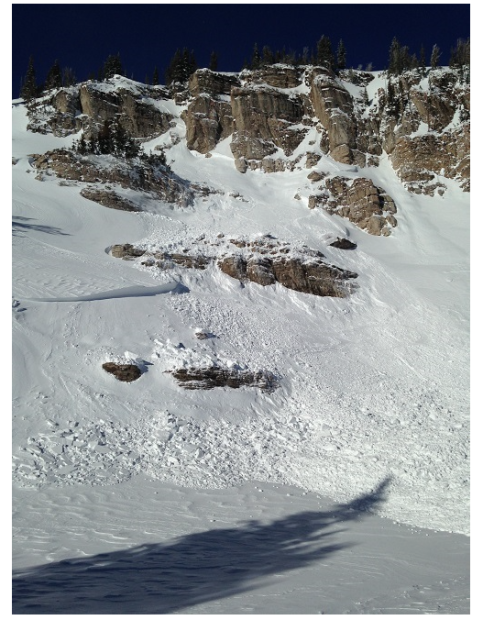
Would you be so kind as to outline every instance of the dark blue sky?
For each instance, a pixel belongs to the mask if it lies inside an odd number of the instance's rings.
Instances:
[[[254,44],[270,46],[273,51],[284,48],[301,53],[305,45],[313,50],[322,33],[329,36],[335,50],[340,39],[345,42],[348,66],[373,64],[375,69],[383,69],[387,62],[389,46],[394,36],[419,56],[421,44],[425,47],[428,61],[433,44],[438,44],[442,52],[441,64],[447,64],[450,50],[458,38],[468,38],[470,34],[470,4],[311,4],[12,4],[12,97],[18,97],[21,77],[25,75],[30,55],[34,57],[37,81],[42,82],[54,61],[58,59],[62,67],[72,67],[79,81],[85,80],[90,72],[96,73],[109,54],[119,53],[127,76],[140,81],[151,78],[156,64],[160,73],[160,81],[164,83],[164,71],[177,48],[187,47],[194,51],[199,66],[208,66],[211,50],[217,50],[220,71],[240,71],[245,59],[250,59]]]

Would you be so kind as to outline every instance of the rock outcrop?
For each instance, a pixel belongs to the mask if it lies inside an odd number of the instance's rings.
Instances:
[[[82,196],[103,206],[114,209],[131,212],[138,212],[141,210],[130,201],[113,191],[105,190],[101,190],[93,188],[83,188],[80,193]]]
[[[331,73],[328,71],[317,75],[312,79],[310,97],[315,114],[328,134],[329,153],[333,158],[342,163],[351,164],[354,160],[353,151],[356,147],[356,127],[353,117],[353,106],[352,99],[349,93]]]
[[[187,147],[192,150],[205,154],[212,150],[217,144],[221,140],[229,136],[233,131],[233,119],[231,107],[228,102],[212,98],[208,95],[202,94],[196,97],[189,105],[187,110],[183,117],[186,124],[186,135]]]
[[[212,150],[218,142],[232,134],[234,127],[232,108],[230,102],[231,89],[240,86],[240,81],[236,76],[212,71],[205,69],[201,69],[194,72],[189,80],[188,89],[190,99],[187,109],[183,114],[183,119],[186,124],[186,135],[187,145],[189,149],[205,154]]]
[[[445,184],[438,180],[439,176],[458,179],[464,190],[469,191],[470,185],[470,135],[469,126],[465,126],[457,131],[447,132],[439,134],[428,134],[411,138],[406,136],[398,140],[392,153],[392,163],[396,171],[408,190],[412,192],[433,195],[435,191],[442,195],[446,188]]]
[[[309,196],[309,208],[321,206],[330,213],[334,213],[346,218],[370,234],[388,236],[397,224],[395,216],[397,209],[393,200],[382,188],[375,186],[371,180],[366,178],[357,178],[352,180],[344,177],[337,176],[326,179],[322,190],[319,194]]]
[[[130,135],[136,138],[148,139],[164,133],[168,130],[173,116],[166,112],[161,111],[157,105],[157,101],[160,97],[162,91],[151,88],[141,93],[121,87],[112,92],[107,93],[97,87],[96,83],[88,83],[80,86],[79,97],[81,112],[97,124],[113,120],[118,116],[121,125]]]
[[[89,81],[76,86],[58,89],[49,92],[32,106],[28,128],[32,131],[44,133],[52,132],[55,136],[65,136],[83,130],[86,138],[97,135],[104,122],[118,118],[122,127],[133,137],[141,139],[149,139],[166,132],[169,128],[173,115],[162,109],[159,102],[170,97],[168,92],[164,87],[143,85],[116,76],[102,83]]]
[[[102,365],[102,368],[107,372],[115,376],[117,380],[124,382],[131,382],[136,380],[140,377],[142,373],[138,366],[134,364],[119,364],[112,362],[107,362]]]
[[[206,269],[208,265],[215,264],[224,273],[232,278],[245,282],[253,282],[262,286],[266,286],[278,283],[289,289],[318,296],[346,297],[356,288],[352,281],[358,276],[354,272],[337,267],[328,263],[322,252],[304,247],[295,249],[288,243],[283,243],[269,236],[253,241],[242,239],[230,239],[228,243],[220,240],[209,245],[218,249],[215,254],[193,253],[186,246],[182,252],[175,253],[162,250],[153,251],[135,247],[130,244],[121,244],[112,246],[110,252],[112,256],[127,260],[142,259],[141,264],[165,270],[174,268],[178,266],[193,269]],[[234,246],[238,249],[234,251],[229,246]]]
[[[332,246],[330,247],[335,247],[339,249],[348,250],[352,250],[357,248],[357,244],[356,244],[345,238],[336,238],[338,239],[328,245]]]
[[[291,155],[304,138],[306,131],[301,124],[306,114],[302,100],[267,86],[254,88],[233,88],[231,94],[231,104],[234,121],[234,132],[231,144],[232,153],[236,159],[244,158],[248,159],[261,160],[281,149],[285,155]]]
[[[206,69],[198,69],[190,77],[188,86],[190,95],[195,98],[201,95],[208,95],[211,97],[216,97],[222,95],[229,96],[232,88],[240,86],[240,79],[236,75],[213,71]]]
[[[177,369],[169,372],[175,377],[181,387],[190,390],[196,390],[200,389],[207,390],[219,387],[239,388],[243,386],[253,387],[257,387],[266,392],[272,392],[278,385],[276,377],[273,373],[263,370],[255,372],[233,368],[224,368],[216,366],[198,368],[194,367]]]
[[[278,283],[289,289],[319,296],[346,297],[352,289],[347,281],[358,276],[356,274],[328,264],[322,260],[322,256],[306,258],[285,256],[269,257],[255,256],[247,259],[240,255],[222,257],[218,262],[219,269],[233,278],[243,281],[250,281],[265,286]]]
[[[178,143],[184,134],[172,130],[183,120],[186,126],[186,143],[188,148],[208,156],[219,142],[231,136],[230,145],[236,169],[243,173],[253,170],[275,173],[305,165],[318,175],[321,158],[328,156],[340,163],[360,167],[377,166],[381,156],[385,153],[408,191],[432,195],[444,193],[447,189],[444,179],[455,179],[465,191],[469,191],[470,157],[470,89],[467,71],[448,68],[409,70],[398,76],[381,76],[377,73],[349,70],[336,74],[324,67],[274,64],[255,70],[231,74],[201,69],[194,72],[187,83],[175,85],[169,90],[161,86],[147,86],[117,75],[102,83],[91,81],[75,86],[50,91],[29,106],[29,128],[34,131],[51,132],[60,137],[83,130],[86,138],[97,135],[106,121],[119,120],[122,128],[139,142],[170,132],[171,145]],[[309,131],[313,136],[302,152],[297,152]],[[181,113],[173,106],[173,101],[185,107]]]
[[[41,180],[43,175],[50,176],[54,175],[61,179],[88,184],[95,184],[96,188],[88,188],[86,198],[95,199],[94,189],[101,191],[97,195],[107,201],[109,196],[101,186],[116,185],[122,188],[133,189],[148,193],[157,199],[182,206],[186,206],[192,202],[192,193],[188,186],[161,166],[150,164],[148,160],[140,158],[129,161],[108,155],[95,155],[83,156],[65,149],[59,149],[43,154],[30,156],[32,164],[39,172]]]

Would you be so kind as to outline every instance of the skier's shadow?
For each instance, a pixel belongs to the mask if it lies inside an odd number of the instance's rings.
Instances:
[[[340,524],[348,521],[361,519],[385,500],[385,493],[390,482],[388,477],[373,491],[326,512],[305,512],[289,516],[266,525],[253,520],[236,528],[218,529],[187,535],[170,543],[142,545],[131,549],[101,554],[87,558],[76,558],[13,572],[13,614],[53,613],[172,613],[199,604],[259,588],[269,576],[305,567],[350,547],[351,543],[337,543],[337,535],[341,533]]]

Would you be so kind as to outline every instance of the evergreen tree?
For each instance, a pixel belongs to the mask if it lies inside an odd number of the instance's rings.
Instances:
[[[395,90],[392,82],[390,78],[387,85],[387,110],[389,114],[393,115],[397,115],[396,104]]]
[[[406,70],[411,68],[412,64],[411,57],[409,53],[409,47],[407,46],[402,46],[400,50],[401,73]]]
[[[106,154],[110,154],[120,158],[126,158],[130,159],[139,156],[142,150],[131,135],[122,127],[119,117],[114,118],[116,119],[110,121],[106,120],[98,133],[97,137],[92,136],[87,142],[83,135],[79,141],[75,141],[73,145],[74,151],[82,155],[87,154],[95,154],[99,155]]]
[[[45,89],[48,90],[61,87],[62,85],[62,74],[60,65],[58,60],[56,60],[52,66],[48,71],[45,83]]]
[[[138,156],[140,152],[140,148],[136,143],[134,139],[122,126],[118,117],[110,125],[111,142],[110,145],[110,153],[118,157],[122,157],[130,159]]]
[[[105,62],[103,67],[103,71],[104,79],[108,79],[112,77],[116,74],[123,75],[124,73],[120,56],[119,52],[118,54],[114,55],[109,55]]]
[[[302,65],[306,65],[309,64],[309,47],[305,46],[307,47],[304,47],[302,52],[302,56],[300,60]]]
[[[346,50],[343,42],[342,39],[339,42],[337,53],[337,66],[338,70],[341,70],[346,69],[347,64],[346,61]]]
[[[82,155],[86,155],[89,151],[89,147],[85,139],[85,137],[83,133],[80,139],[81,140],[74,140],[73,145],[73,150],[78,153]]]
[[[36,97],[37,93],[36,74],[35,72],[33,56],[30,56],[29,63],[26,75],[22,85],[20,95],[24,100],[28,102]]]
[[[470,38],[465,41],[462,38],[457,40],[456,48],[451,47],[450,54],[450,60],[449,65],[450,67],[461,68],[466,65],[470,65]]]
[[[181,82],[186,82],[194,71],[197,69],[197,65],[194,53],[193,51],[189,51],[186,47],[183,50],[181,68]]]
[[[167,68],[165,72],[165,80],[167,85],[171,85],[174,82],[179,81],[179,67],[181,63],[181,50],[177,49]]]
[[[108,154],[112,152],[113,146],[113,141],[109,122],[105,119],[103,126],[99,132],[97,137],[96,150],[96,154]]]
[[[190,52],[186,47],[181,50],[177,49],[165,72],[165,77],[167,85],[170,85],[176,83],[183,83],[187,81],[192,73],[196,70],[197,66],[195,56],[193,51]]]
[[[440,49],[437,44],[434,44],[432,50],[431,56],[430,63],[432,69],[436,69],[439,65],[439,63],[441,55]]]
[[[213,71],[217,71],[218,69],[218,56],[216,52],[212,50],[210,57],[209,69]]]
[[[256,43],[255,42],[252,54],[251,63],[250,69],[255,70],[260,68],[261,61],[261,57],[258,48],[258,44]]]
[[[262,52],[261,64],[262,66],[266,66],[274,64],[274,55],[271,50],[269,46],[267,46],[267,45],[263,47]]]
[[[69,67],[65,67],[63,70],[62,75],[62,84],[64,87],[68,87],[76,84],[77,80],[76,75],[73,69]]]
[[[317,64],[331,69],[334,69],[335,62],[332,50],[331,42],[329,37],[325,35],[322,35],[317,44]]]
[[[401,48],[400,44],[396,37],[394,37],[391,43],[389,51],[388,74],[391,75],[400,75],[403,69],[402,61]]]
[[[425,49],[423,45],[422,44],[420,50],[419,63],[419,67],[424,68],[426,68],[426,56]]]
[[[286,58],[286,63],[291,66],[296,66],[297,64],[297,55],[295,51],[291,50],[287,53]]]
[[[154,69],[152,80],[152,84],[154,85],[158,85],[159,83],[159,75],[158,68],[157,65]]]

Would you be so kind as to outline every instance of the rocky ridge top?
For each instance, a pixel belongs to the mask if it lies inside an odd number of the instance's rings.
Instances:
[[[221,141],[228,139],[236,169],[243,173],[253,169],[273,173],[307,167],[312,169],[313,180],[322,180],[321,163],[328,158],[357,170],[362,178],[359,183],[326,179],[309,198],[309,208],[320,207],[347,219],[371,234],[388,236],[397,224],[395,201],[363,175],[364,170],[379,165],[380,159],[387,156],[403,185],[410,192],[443,195],[447,188],[444,179],[455,179],[465,192],[470,189],[470,86],[454,68],[415,69],[390,78],[381,72],[342,71],[337,76],[331,70],[315,66],[272,65],[259,70],[245,70],[235,75],[202,69],[194,73],[183,89],[169,90],[162,86],[143,85],[119,76],[99,83],[91,81],[67,88],[52,90],[31,104],[29,129],[64,136],[82,131],[86,139],[96,138],[106,122],[117,121],[127,133],[141,143],[159,136],[166,136],[162,147],[166,150],[184,138],[187,148],[208,157]],[[120,163],[107,176],[84,160],[81,165],[67,154],[62,165],[51,156],[34,157],[33,164],[46,174],[51,170],[58,177],[91,182],[128,184],[134,189],[153,192],[156,198],[183,206],[190,204],[188,186],[168,174],[161,183],[159,173],[124,174]],[[83,194],[95,199],[95,191]],[[184,137],[176,130],[185,127]]]

